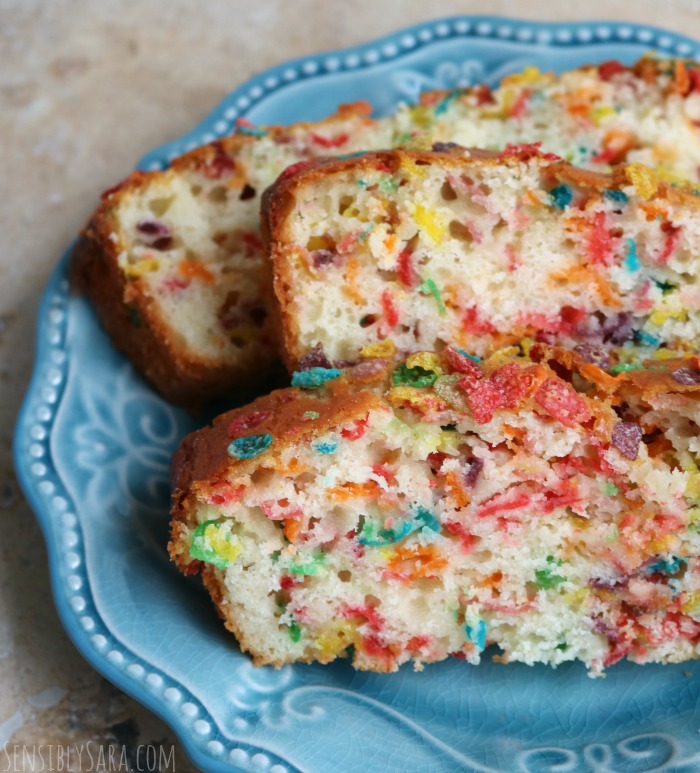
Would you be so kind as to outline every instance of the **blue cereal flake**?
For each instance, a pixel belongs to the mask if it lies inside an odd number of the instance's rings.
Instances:
[[[486,645],[487,624],[484,620],[480,618],[478,614],[468,609],[465,616],[465,630],[467,639],[476,646],[479,651],[482,651]]]
[[[412,521],[404,521],[399,528],[389,529],[381,527],[378,528],[374,522],[369,520],[365,520],[356,541],[365,546],[376,547],[385,547],[400,542],[408,536],[415,530],[416,526]]]
[[[615,189],[606,189],[604,192],[605,197],[611,201],[618,203],[625,203],[629,201],[628,197],[623,191]]]
[[[291,384],[293,387],[310,388],[314,388],[334,379],[341,375],[342,371],[336,368],[313,367],[304,371],[297,371],[293,373]]]
[[[464,356],[473,361],[476,363],[480,363],[481,362],[481,358],[480,357],[476,355],[472,355],[468,353],[462,349],[455,347],[456,351],[457,351]]]
[[[634,333],[634,338],[640,343],[644,345],[657,348],[660,344],[660,339],[649,333],[643,330],[639,330]]]
[[[439,532],[441,528],[438,520],[431,512],[422,506],[418,506],[415,511],[415,520],[420,523],[421,526],[436,532]]]
[[[662,573],[672,575],[678,572],[688,559],[674,556],[669,559],[661,559],[648,566],[645,571],[649,573]]]
[[[436,116],[444,114],[449,108],[450,104],[458,98],[462,92],[459,90],[453,90],[440,101],[434,111],[434,115]]]
[[[641,266],[638,256],[634,239],[628,237],[627,242],[627,256],[622,265],[630,272],[635,272],[639,270]]]
[[[337,449],[339,444],[337,440],[321,440],[312,444],[312,447],[318,452],[322,454],[333,454]]]
[[[560,209],[565,209],[571,202],[573,198],[573,192],[570,186],[564,184],[560,184],[550,190],[548,194],[553,205]]]
[[[266,434],[254,435],[237,438],[230,443],[227,450],[229,455],[237,459],[247,459],[255,457],[264,452],[272,443],[273,439],[271,434],[265,433]]]

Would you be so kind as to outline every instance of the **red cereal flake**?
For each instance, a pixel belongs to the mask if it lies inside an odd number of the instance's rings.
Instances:
[[[341,429],[341,436],[345,439],[352,440],[356,440],[363,436],[367,428],[368,420],[366,419],[361,419],[356,421],[348,427]]]
[[[387,289],[382,292],[381,301],[385,319],[388,325],[393,328],[399,323],[399,314],[396,308],[393,297],[390,291]]]
[[[606,216],[604,212],[598,212],[595,215],[587,233],[586,242],[586,246],[589,262],[594,265],[611,265],[613,261],[615,250],[617,246],[618,240],[612,237],[606,223]]]
[[[371,607],[368,603],[363,605],[345,605],[342,611],[343,616],[347,618],[357,617],[361,617],[365,619],[372,629],[376,631],[381,631],[384,627],[384,620],[375,608]]]
[[[531,96],[531,92],[528,90],[524,90],[518,97],[510,108],[510,116],[517,119],[524,117],[528,102]]]
[[[476,384],[472,390],[467,395],[467,402],[472,412],[472,416],[477,423],[482,424],[488,423],[493,417],[496,410],[503,406],[503,397],[491,381],[487,380],[482,380]],[[458,384],[459,387],[466,379],[463,379]]]
[[[278,181],[286,180],[287,179],[302,171],[312,167],[318,164],[318,161],[312,159],[310,160],[301,161],[287,167],[279,176]]]
[[[271,411],[254,411],[254,412],[237,417],[230,422],[228,429],[228,433],[230,437],[235,438],[241,435],[242,433],[254,428],[273,416]]]
[[[242,485],[234,489],[231,488],[226,482],[222,482],[211,494],[209,497],[209,503],[216,505],[230,504],[239,501],[242,497],[246,487]]]
[[[601,80],[606,81],[610,80],[615,75],[622,72],[625,72],[626,68],[617,60],[610,60],[599,64],[598,70]]]
[[[198,171],[206,177],[210,179],[219,179],[225,174],[233,172],[235,168],[235,164],[233,160],[225,151],[219,142],[213,144],[214,153],[212,157],[198,164]]]
[[[501,406],[507,408],[514,408],[527,393],[532,383],[532,377],[528,370],[520,367],[515,363],[507,363],[499,368],[491,375],[489,380],[501,397]]]
[[[661,265],[666,265],[669,259],[673,256],[677,249],[680,239],[680,234],[681,228],[673,225],[666,221],[661,228],[665,235],[664,244],[655,262]]]
[[[417,286],[419,282],[419,278],[412,264],[412,253],[406,249],[399,254],[397,267],[399,279],[404,286],[411,289]]]
[[[326,137],[313,133],[311,135],[311,140],[316,144],[324,148],[339,148],[347,142],[349,138],[349,133],[343,133],[335,137]]]
[[[475,335],[494,334],[498,331],[491,323],[485,320],[481,319],[478,311],[474,306],[466,309],[463,315],[461,326],[464,331]]]
[[[478,379],[482,379],[482,373],[478,364],[473,360],[452,346],[447,346],[443,351],[443,355],[451,369],[457,372],[466,374]]]
[[[547,378],[535,392],[534,399],[550,416],[556,419],[566,426],[572,428],[592,418],[592,414],[585,401],[578,395],[570,384],[555,378]]]

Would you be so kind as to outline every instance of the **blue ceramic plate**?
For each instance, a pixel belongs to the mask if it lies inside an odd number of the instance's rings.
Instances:
[[[59,265],[45,293],[39,319],[36,370],[16,429],[16,466],[25,491],[43,528],[48,548],[54,596],[62,621],[79,650],[106,677],[156,712],[175,729],[194,762],[205,771],[254,771],[258,773],[374,771],[458,771],[544,773],[687,773],[700,770],[700,664],[664,667],[617,664],[605,679],[591,680],[579,664],[550,668],[445,662],[415,673],[406,667],[393,676],[356,673],[345,664],[255,669],[224,630],[199,584],[178,575],[166,556],[169,457],[181,437],[195,426],[192,420],[157,397],[111,347],[88,304],[69,293],[65,261]],[[140,168],[163,168],[172,157],[230,131],[237,116],[266,124],[323,117],[341,102],[367,97],[381,115],[424,89],[461,86],[485,80],[490,83],[529,64],[556,71],[616,57],[629,64],[649,49],[698,58],[700,44],[657,29],[617,23],[543,24],[504,19],[464,17],[427,23],[353,49],[317,55],[272,68],[237,89],[192,133],[145,156]]]

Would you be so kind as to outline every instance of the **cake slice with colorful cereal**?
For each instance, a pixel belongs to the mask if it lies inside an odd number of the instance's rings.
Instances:
[[[692,192],[660,182],[651,170],[639,164],[621,165],[610,176],[584,171],[534,149],[519,147],[494,156],[457,147],[435,152],[385,151],[347,160],[326,160],[282,179],[266,193],[264,212],[285,353],[291,369],[313,352],[330,362],[356,359],[360,351],[395,345],[401,353],[440,348],[450,341],[481,356],[507,344],[531,345],[532,339],[600,349],[599,356],[613,366],[633,365],[644,357],[697,352],[700,342],[700,199]]]
[[[192,404],[231,390],[246,381],[258,381],[276,359],[262,270],[263,250],[258,227],[259,195],[287,166],[323,155],[349,154],[408,143],[420,147],[452,141],[468,145],[502,150],[507,144],[542,141],[543,147],[587,168],[606,170],[611,163],[627,160],[654,165],[666,179],[700,179],[700,100],[698,64],[644,59],[632,69],[611,62],[554,75],[531,69],[508,77],[494,91],[486,87],[423,95],[420,105],[400,107],[394,115],[371,121],[366,103],[347,107],[329,120],[286,127],[261,127],[239,120],[236,133],[174,160],[167,170],[135,174],[105,194],[74,252],[74,276],[92,299],[112,340],[168,399]]]
[[[258,664],[329,661],[348,654],[357,669],[391,672],[410,660],[417,667],[452,656],[477,664],[489,645],[499,661],[556,664],[579,659],[594,675],[624,657],[637,662],[680,662],[700,653],[699,491],[700,358],[692,358],[610,376],[576,353],[535,345],[528,358],[501,352],[481,363],[451,345],[438,354],[421,352],[396,363],[370,357],[345,370],[316,366],[294,373],[292,386],[217,418],[212,426],[186,437],[174,459],[171,555],[185,574],[200,573],[225,623]]]

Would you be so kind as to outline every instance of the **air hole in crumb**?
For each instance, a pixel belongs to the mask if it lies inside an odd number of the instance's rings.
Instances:
[[[419,159],[415,161],[416,166],[426,166],[430,165],[430,162],[425,160]]]
[[[359,322],[360,327],[365,328],[370,326],[374,324],[377,320],[377,315],[373,314],[367,314],[362,317]]]
[[[352,578],[352,574],[350,570],[343,569],[338,572],[338,577],[341,582],[350,582]]]
[[[245,340],[242,338],[238,336],[232,336],[230,339],[231,344],[236,347],[239,348],[243,348],[245,344]]]
[[[441,197],[446,201],[451,201],[457,199],[457,194],[452,186],[449,181],[445,181],[442,185],[440,191]]]
[[[202,186],[200,185],[193,185],[190,190],[191,190],[192,195],[196,197],[197,196],[202,192]]]
[[[175,197],[167,197],[165,198],[161,198],[153,199],[148,202],[148,207],[153,214],[159,217],[163,215],[170,207]]]
[[[376,607],[380,606],[380,599],[372,594],[365,594],[365,601],[366,605],[372,608],[376,608]]]
[[[462,223],[456,220],[452,220],[449,225],[449,233],[454,238],[469,244],[473,243],[473,237],[469,228]]]
[[[224,186],[219,185],[214,187],[210,190],[208,194],[208,198],[211,202],[216,203],[223,203],[227,200],[228,194],[228,189]]]
[[[338,206],[338,212],[342,215],[345,211],[351,207],[354,202],[354,197],[347,195],[345,195],[340,198]]]

